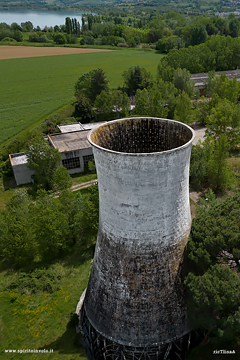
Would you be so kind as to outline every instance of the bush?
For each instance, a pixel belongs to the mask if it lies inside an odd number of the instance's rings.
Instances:
[[[16,40],[10,37],[5,37],[5,38],[0,41],[2,42],[16,42]]]
[[[85,38],[83,36],[80,40],[80,45],[85,45],[86,43]]]
[[[94,38],[91,36],[86,36],[85,39],[87,45],[94,45]]]
[[[62,44],[66,44],[67,42],[65,35],[61,33],[57,33],[55,34],[54,34],[53,38],[55,42],[55,43],[60,45]]]
[[[43,43],[49,43],[50,41],[46,35],[44,35],[40,37],[40,42]]]
[[[24,293],[36,293],[42,291],[52,293],[60,290],[59,283],[62,277],[62,273],[54,268],[38,268],[29,272],[30,273],[22,272],[18,273],[16,278],[7,286],[6,290],[13,290],[17,292]]]
[[[123,43],[118,43],[117,46],[120,47],[126,47],[127,49],[128,45],[129,44]]]

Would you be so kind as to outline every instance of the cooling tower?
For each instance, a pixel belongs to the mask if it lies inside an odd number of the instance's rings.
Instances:
[[[191,225],[189,197],[189,169],[191,148],[194,135],[193,130],[185,124],[171,120],[155,118],[140,117],[112,121],[93,129],[89,135],[89,141],[93,148],[99,187],[99,227],[92,269],[81,312],[81,324],[89,359],[162,359],[175,358],[170,353],[179,348],[179,358],[181,358],[182,344],[189,341],[190,329],[188,325],[184,289],[181,274],[181,264]]]

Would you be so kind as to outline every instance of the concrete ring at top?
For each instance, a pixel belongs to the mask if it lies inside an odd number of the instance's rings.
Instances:
[[[194,132],[192,128],[185,124],[177,121],[162,118],[146,117],[131,117],[133,118],[128,118],[113,120],[92,129],[88,137],[88,139],[91,145],[106,151],[131,155],[147,154],[152,153],[167,152],[188,146],[194,141]]]

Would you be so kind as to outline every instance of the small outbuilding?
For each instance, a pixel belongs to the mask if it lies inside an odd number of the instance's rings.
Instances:
[[[14,174],[15,180],[17,185],[20,185],[29,183],[33,181],[34,171],[29,169],[27,166],[27,157],[24,152],[20,152],[22,153],[9,154],[10,163]]]

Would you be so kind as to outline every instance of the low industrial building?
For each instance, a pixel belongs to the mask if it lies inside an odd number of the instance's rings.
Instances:
[[[94,123],[84,124],[78,123],[62,125],[58,126],[61,132],[47,136],[47,140],[50,146],[52,146],[60,152],[62,157],[60,165],[63,165],[68,170],[69,174],[79,173],[83,172],[86,167],[88,167],[88,162],[93,160],[93,156],[92,147],[88,141],[88,134],[92,128],[103,123],[104,122]],[[34,172],[27,167],[27,156],[22,151],[21,153],[9,154],[9,157],[17,186],[18,185],[26,184],[32,182],[34,177]]]
[[[93,160],[93,155],[92,148],[90,144],[87,139],[88,134],[90,130],[82,130],[78,131],[63,133],[50,135],[48,140],[52,146],[60,152],[62,157],[61,164],[68,170],[69,174],[79,173],[84,171],[84,168],[88,167],[88,162]]]
[[[205,84],[209,76],[208,73],[199,73],[197,74],[192,74],[191,76],[191,80],[194,82],[195,86],[195,90],[199,90],[200,96],[205,95]],[[217,75],[221,75],[222,73],[226,73],[227,78],[230,79],[234,79],[236,76],[238,83],[240,80],[240,70],[232,70],[228,71],[221,71],[214,73]]]

